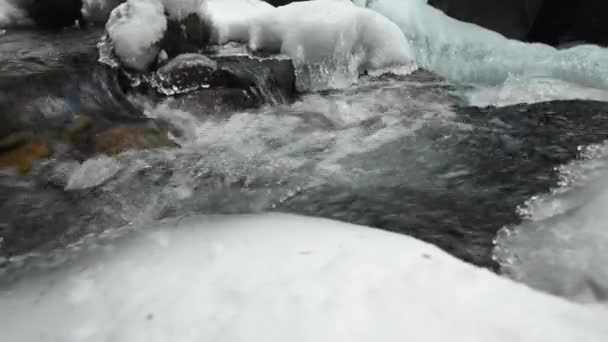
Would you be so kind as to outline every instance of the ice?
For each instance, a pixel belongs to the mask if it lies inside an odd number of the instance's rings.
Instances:
[[[12,341],[37,341],[41,336],[50,341],[190,341],[364,341],[455,341],[478,342],[573,341],[602,342],[608,338],[607,310],[578,305],[538,292],[462,262],[433,246],[406,236],[328,220],[277,214],[256,216],[197,217],[148,228],[135,237],[116,242],[113,248],[83,256],[75,267],[56,271],[16,285],[0,294],[3,338]]]
[[[140,71],[145,71],[152,62],[156,59],[160,49],[160,43],[167,28],[167,20],[164,14],[164,8],[162,4],[156,0],[128,0],[126,3],[122,4],[113,10],[109,20],[106,24],[106,29],[114,47],[115,52],[125,66]]]
[[[503,228],[496,241],[495,258],[501,264],[503,272],[515,279],[545,291],[584,302],[604,302],[608,300],[608,274],[606,252],[608,245],[608,235],[606,231],[608,196],[608,143],[589,147],[583,150],[583,159],[561,167],[559,171],[562,177],[561,185],[548,194],[532,198],[521,209],[521,213],[525,220],[520,226]]]
[[[99,185],[113,176],[121,169],[120,163],[113,158],[104,155],[93,158],[86,161],[70,175],[66,186],[66,190],[70,190],[91,188]]]
[[[213,20],[218,32],[215,36],[218,43],[222,44],[234,41],[247,43],[252,50],[289,55],[294,62],[296,69],[297,87],[301,90],[313,90],[345,87],[356,81],[361,73],[367,72],[371,73],[383,71],[387,69],[408,73],[416,69],[411,49],[403,34],[397,26],[382,16],[370,10],[355,6],[348,0],[321,0],[295,3],[275,8],[264,5],[254,5],[254,1],[248,0],[246,8],[254,8],[253,13],[245,16],[241,14],[236,19],[226,14],[230,6],[218,6],[218,14],[214,14],[217,5],[209,4],[209,14]]]
[[[532,44],[507,39],[503,36],[475,25],[458,21],[447,16],[440,11],[419,0],[376,0],[372,1],[358,1],[379,12],[399,25],[412,46],[416,62],[419,66],[459,83],[470,83],[482,86],[500,86],[511,77],[542,77],[570,83],[582,87],[589,87],[604,90],[608,89],[608,50],[597,46],[583,45],[561,50],[542,44]],[[564,89],[565,93],[555,93],[553,97],[569,97],[569,89]],[[533,95],[541,99],[547,89],[538,87],[539,94]]]
[[[521,103],[532,103],[557,100],[568,100],[579,99],[601,101],[608,101],[608,91],[600,89],[586,87],[554,78],[544,77],[509,76],[504,83],[497,86],[484,86],[478,87],[466,93],[466,97],[470,105],[478,106],[482,107],[487,106],[506,106]]]

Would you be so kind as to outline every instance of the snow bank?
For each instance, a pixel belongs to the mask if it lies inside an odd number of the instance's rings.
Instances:
[[[259,1],[245,0],[238,1],[232,0],[232,4],[241,3],[246,4],[246,15],[239,14],[236,18],[232,16],[230,9],[237,5],[221,5],[210,3],[209,12],[217,30],[216,42],[222,44],[232,41],[248,43],[251,50],[285,54],[292,58],[296,67],[298,88],[302,90],[313,90],[351,85],[362,72],[379,73],[388,69],[408,73],[416,69],[411,49],[403,34],[395,24],[375,12],[353,5],[350,0],[323,0],[299,2],[275,8],[264,5]]]
[[[160,50],[160,43],[167,28],[167,20],[164,13],[164,7],[160,2],[153,0],[129,0],[125,3],[120,5],[112,11],[111,15],[106,25],[106,30],[112,42],[116,54],[125,66],[140,71],[145,71],[148,67],[156,58]]]
[[[87,257],[79,258],[79,264],[70,269],[24,280],[20,285],[0,293],[0,308],[3,339],[10,341],[38,341],[42,335],[46,341],[182,341],[334,341],[501,342],[575,341],[602,342],[608,339],[607,312],[601,309],[580,306],[543,294],[457,260],[433,246],[402,235],[326,220],[274,214],[261,216],[199,217],[158,228],[149,227],[137,238],[129,238]]]

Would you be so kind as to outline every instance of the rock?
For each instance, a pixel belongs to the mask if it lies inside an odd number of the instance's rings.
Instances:
[[[276,7],[279,6],[281,6],[289,4],[293,2],[305,1],[309,1],[307,0],[263,0],[266,2]]]
[[[50,155],[50,150],[47,144],[43,142],[33,142],[21,146],[15,149],[2,154],[0,154],[0,167],[15,167],[20,173],[25,173],[31,170],[33,164],[36,160],[48,158]]]
[[[588,0],[573,1],[555,0],[544,0],[542,5],[531,29],[526,37],[527,40],[541,42],[548,44],[555,45],[580,41],[603,45],[608,45],[608,27],[606,24],[608,13],[608,3],[604,1]]]
[[[278,57],[262,58],[245,55],[213,56],[215,60],[200,54],[182,54],[172,60],[155,73],[151,83],[152,87],[161,94],[170,96],[191,93],[198,91],[214,97],[206,101],[201,95],[195,97],[207,104],[213,103],[213,108],[222,107],[217,101],[238,101],[236,107],[228,102],[224,105],[229,108],[243,108],[243,106],[255,106],[269,102],[274,103],[287,102],[295,97],[295,73],[293,65],[290,59]],[[218,89],[232,89],[235,91],[218,91]]]
[[[125,1],[125,0],[88,0],[83,2],[82,13],[83,18],[87,23],[98,24],[105,24],[109,17],[112,10]]]
[[[74,25],[76,22],[82,19],[82,15],[81,11],[82,5],[82,0],[30,0],[26,8],[29,17],[33,19],[38,26],[49,28],[61,28]]]
[[[34,134],[30,131],[21,131],[12,133],[4,137],[0,138],[0,151],[10,150],[30,142],[34,139]]]
[[[170,58],[184,53],[201,51],[209,42],[212,29],[210,22],[200,17],[198,13],[192,13],[181,19],[175,19],[169,18],[167,24],[167,31],[163,40],[162,47],[167,53]]]
[[[190,92],[197,89],[207,87],[215,83],[214,79],[218,69],[217,63],[204,55],[190,53],[180,55],[175,58],[159,69],[154,75],[154,82],[158,91],[166,95],[172,95]]]
[[[448,15],[454,18],[473,23],[500,33],[510,38],[523,40],[526,36],[531,28],[543,0],[429,0],[429,4],[441,10]]]
[[[126,124],[114,126],[106,130],[95,135],[92,139],[94,150],[100,153],[111,155],[115,155],[128,150],[137,149],[151,149],[171,147],[175,147],[178,145],[168,138],[167,131],[159,128],[151,122],[146,124]]]
[[[224,56],[219,56],[214,59],[218,62],[218,67],[240,78],[242,84],[250,83],[255,85],[255,90],[260,93],[263,98],[264,102],[278,103],[291,101],[296,95],[296,88],[295,69],[291,59],[283,56],[277,56],[260,58],[248,55],[228,55]]]

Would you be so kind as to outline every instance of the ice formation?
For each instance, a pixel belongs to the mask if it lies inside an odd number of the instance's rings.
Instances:
[[[135,237],[115,242],[112,248],[81,257],[74,267],[30,279],[0,294],[3,338],[10,341],[37,341],[42,335],[45,340],[76,341],[183,341],[341,341],[385,341],[454,342],[571,341],[604,342],[608,337],[607,310],[582,306],[538,292],[462,262],[431,245],[406,236],[328,220],[271,214],[262,216],[198,217],[156,228],[150,226]]]

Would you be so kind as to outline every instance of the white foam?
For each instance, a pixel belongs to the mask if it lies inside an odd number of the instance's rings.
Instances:
[[[583,307],[533,290],[462,262],[433,246],[406,236],[327,220],[275,214],[271,215],[233,217],[199,217],[148,229],[137,238],[124,241],[113,248],[82,259],[76,267],[37,278],[0,294],[0,311],[3,317],[3,338],[12,341],[37,341],[42,335],[45,340],[78,341],[219,341],[369,341],[478,342],[575,341],[602,342],[608,338],[607,312],[599,308]]]

